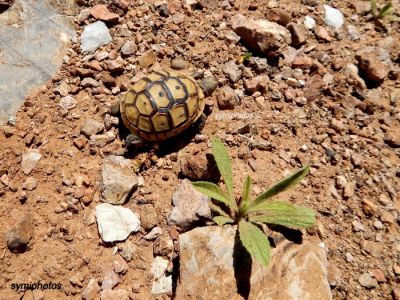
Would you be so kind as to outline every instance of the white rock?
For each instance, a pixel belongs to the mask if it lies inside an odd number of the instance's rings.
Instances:
[[[149,240],[153,240],[160,236],[163,232],[163,230],[159,227],[154,227],[150,232],[143,237],[144,239]]]
[[[42,156],[38,150],[29,150],[29,151],[25,153],[22,155],[21,168],[24,173],[24,174],[29,175],[35,167],[37,163],[41,158]]]
[[[95,213],[98,226],[99,233],[104,242],[108,242],[123,241],[129,236],[131,232],[137,232],[140,226],[140,222],[138,216],[129,209],[124,207],[116,206],[107,203],[103,203],[96,206]]]
[[[172,292],[172,276],[170,275],[166,275],[166,273],[168,266],[169,262],[158,255],[153,261],[152,267],[151,268],[151,272],[153,276],[154,281],[153,282],[151,290],[151,293],[155,295],[162,294],[171,294]]]
[[[102,21],[98,21],[85,26],[84,30],[81,36],[81,53],[92,53],[96,51],[100,47],[108,44],[113,40],[106,25]]]
[[[63,109],[68,110],[72,109],[76,107],[76,99],[69,95],[60,99],[59,105],[63,108]]]
[[[337,9],[331,7],[327,5],[324,5],[325,14],[324,17],[325,24],[332,27],[336,29],[338,29],[342,27],[344,23],[344,17],[342,13]]]
[[[304,23],[303,21],[304,26],[308,29],[313,29],[315,27],[316,23],[315,19],[309,16],[306,16],[304,19]]]

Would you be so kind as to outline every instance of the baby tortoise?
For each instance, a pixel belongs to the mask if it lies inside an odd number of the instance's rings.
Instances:
[[[217,82],[215,78],[211,77],[206,77],[202,81],[198,82],[191,76],[179,72],[161,70],[163,71],[154,71],[138,80],[125,95],[122,100],[111,108],[112,115],[120,115],[124,126],[131,132],[126,139],[126,145],[137,145],[146,142],[160,142],[177,135],[192,125],[202,128],[206,118],[204,113],[205,103],[204,94],[209,95],[214,91],[217,86]]]

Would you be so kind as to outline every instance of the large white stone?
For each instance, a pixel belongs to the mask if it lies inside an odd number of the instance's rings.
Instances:
[[[337,9],[334,8],[327,5],[324,5],[325,14],[324,17],[325,24],[332,27],[336,29],[338,29],[342,27],[344,23],[344,17],[342,13]]]
[[[98,228],[99,233],[104,242],[108,242],[123,241],[129,236],[131,232],[137,232],[140,226],[140,222],[138,216],[133,212],[130,209],[119,206],[115,206],[107,203],[103,203],[96,206],[95,212]]]
[[[209,226],[207,227],[199,227],[180,235],[179,241],[180,247],[180,274],[176,294],[176,299],[190,299],[194,298],[209,299],[247,299],[242,291],[240,296],[237,291],[237,279],[241,280],[242,288],[246,282],[250,288],[248,292],[248,299],[260,299],[271,300],[278,299],[293,300],[304,299],[327,300],[332,299],[331,293],[327,277],[327,266],[326,251],[321,243],[314,243],[305,241],[301,244],[296,244],[285,239],[282,235],[275,233],[273,237],[275,245],[271,252],[271,260],[267,269],[255,261],[251,261],[248,255],[243,255],[243,250],[238,251],[239,247],[235,246],[236,226],[227,226],[221,227]]]
[[[105,23],[101,21],[98,21],[85,26],[84,30],[81,36],[81,49],[82,53],[92,53],[102,46],[109,44],[112,40],[112,38],[107,27]]]
[[[171,294],[172,292],[172,275],[166,273],[168,267],[169,261],[159,256],[158,256],[154,258],[151,269],[151,272],[153,276],[153,285],[152,283],[151,293],[155,295],[162,294]]]

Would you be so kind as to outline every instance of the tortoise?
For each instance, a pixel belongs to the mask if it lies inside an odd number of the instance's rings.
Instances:
[[[202,81],[198,82],[191,76],[180,72],[167,70],[159,70],[152,72],[136,81],[119,102],[114,105],[111,109],[111,114],[120,116],[123,124],[130,132],[126,139],[125,145],[139,145],[148,142],[160,142],[170,138],[179,134],[192,125],[200,128],[204,127],[206,117],[204,113],[205,103],[205,95],[211,94],[218,84],[213,77],[205,77]]]

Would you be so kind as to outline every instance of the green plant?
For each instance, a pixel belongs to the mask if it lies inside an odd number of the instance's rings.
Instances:
[[[236,199],[234,194],[233,183],[233,178],[230,158],[222,141],[216,137],[212,137],[212,151],[218,168],[225,184],[225,190],[216,184],[211,182],[199,181],[193,183],[194,188],[204,194],[214,199],[214,202],[210,202],[210,206],[213,211],[219,214],[213,218],[214,222],[221,226],[228,223],[233,224],[238,224],[239,237],[241,242],[249,254],[266,267],[268,265],[270,257],[270,247],[268,239],[264,233],[257,225],[257,223],[275,224],[297,229],[298,228],[307,228],[315,223],[315,213],[311,209],[299,207],[288,203],[279,201],[271,202],[267,200],[293,186],[303,179],[309,172],[309,166],[304,167],[277,183],[254,199],[250,198],[252,180],[248,175],[245,180],[241,198]]]
[[[387,3],[378,11],[377,3],[376,0],[370,0],[370,7],[371,5],[370,11],[374,20],[382,19],[385,17],[393,21],[400,21],[400,18],[396,16],[395,17],[392,13],[393,6],[391,1]]]

